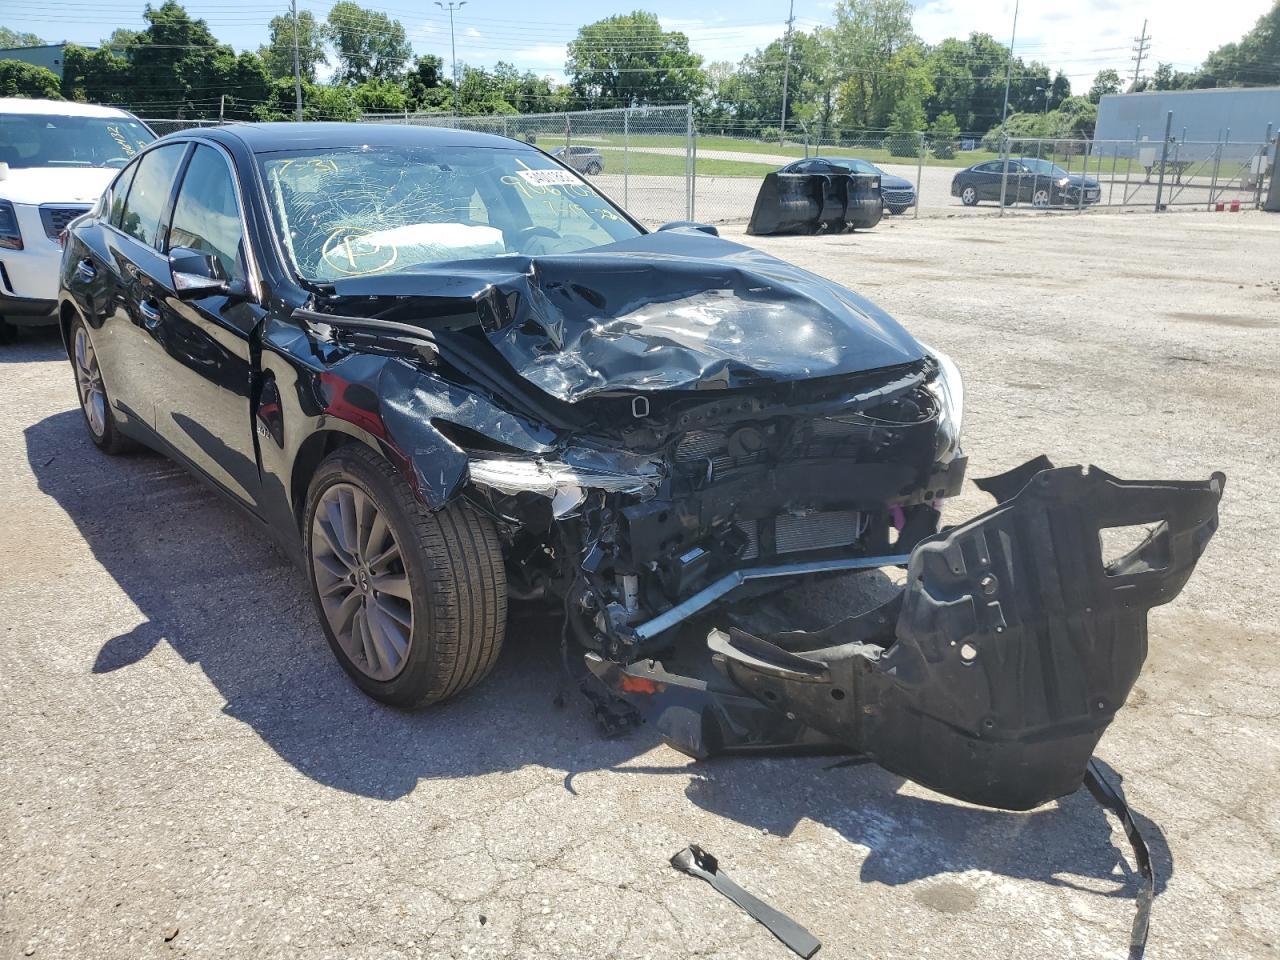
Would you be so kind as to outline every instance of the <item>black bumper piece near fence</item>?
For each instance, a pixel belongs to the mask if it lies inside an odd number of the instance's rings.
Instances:
[[[883,209],[879,176],[870,174],[789,174],[769,173],[762,182],[747,229],[749,235],[836,233],[848,230],[873,228],[882,219]]]
[[[707,643],[722,683],[667,675],[654,660],[597,672],[608,684],[622,674],[658,680],[656,696],[631,698],[675,748],[694,756],[792,746],[836,745],[867,756],[887,769],[952,797],[1000,809],[1027,809],[1079,789],[1095,746],[1139,675],[1147,653],[1147,611],[1176,597],[1216,528],[1225,477],[1217,472],[1207,482],[1129,482],[1094,468],[1053,468],[1043,457],[978,485],[1000,501],[986,513],[923,541],[910,554],[905,588],[887,604],[819,631],[781,633],[766,639],[735,629],[711,631]],[[1144,528],[1145,536],[1128,550],[1109,558],[1106,547],[1126,529]]]

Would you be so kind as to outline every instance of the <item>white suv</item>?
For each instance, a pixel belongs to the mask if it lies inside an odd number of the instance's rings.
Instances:
[[[0,343],[12,337],[15,326],[34,326],[54,322],[61,252],[60,232],[75,218],[90,209],[117,171],[156,136],[139,120],[123,110],[79,103],[36,99],[0,98]]]

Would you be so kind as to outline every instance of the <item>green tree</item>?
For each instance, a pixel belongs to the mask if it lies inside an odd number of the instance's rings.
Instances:
[[[913,41],[897,50],[884,65],[871,105],[869,127],[882,128],[891,125],[904,102],[909,105],[912,117],[916,118],[915,131],[924,130],[927,120],[924,104],[934,91],[926,64],[926,53],[923,45]]]
[[[655,13],[637,12],[612,16],[580,28],[575,39],[569,43],[566,70],[575,94],[589,106],[613,106],[687,102],[697,98],[707,85],[701,56],[690,52],[688,38],[681,32],[663,30]]]
[[[1071,88],[1069,79],[1063,71],[1059,70],[1055,76],[1051,88],[1050,109],[1055,109],[1059,106],[1071,96]]]
[[[918,155],[921,147],[921,135],[925,128],[927,121],[925,109],[919,100],[908,95],[899,100],[892,114],[889,129],[889,134],[884,140],[883,145],[893,157],[914,157]]]
[[[85,102],[108,103],[124,103],[133,91],[129,61],[106,46],[91,51],[76,45],[68,45],[63,51],[63,74],[61,84],[63,98]]]
[[[405,79],[405,88],[412,110],[425,111],[452,109],[453,90],[444,80],[444,68],[442,58],[434,55],[425,55],[417,58],[412,68]]]
[[[1121,89],[1121,82],[1118,72],[1114,69],[1108,68],[1098,72],[1087,95],[1091,103],[1098,104],[1102,96],[1119,93]]]
[[[845,80],[840,84],[839,107],[841,117],[847,126],[855,128],[882,126],[888,112],[893,111],[881,89],[888,75],[886,70],[896,54],[906,46],[920,43],[912,28],[911,18],[912,8],[909,0],[837,0],[830,41],[835,72]]]
[[[194,118],[249,118],[257,115],[255,107],[271,98],[272,88],[265,64],[256,53],[237,53],[229,46],[219,43],[203,20],[193,19],[176,0],[166,0],[159,7],[147,6],[142,15],[148,26],[140,32],[118,31],[95,52],[69,45],[64,56],[62,87],[63,95],[74,99],[123,104],[152,116]]]
[[[45,45],[45,41],[35,33],[15,31],[0,25],[0,48],[19,48]]]
[[[47,68],[12,59],[0,60],[0,96],[54,99],[62,99],[59,77]]]
[[[336,83],[356,85],[370,79],[388,79],[402,77],[411,64],[413,53],[402,24],[382,12],[364,8],[349,0],[339,0],[331,9],[327,18],[327,36],[333,43],[338,61]]]
[[[935,92],[926,103],[927,114],[935,117],[945,112],[953,114],[964,131],[985,130],[999,122],[1003,106],[1008,49],[988,34],[974,33],[966,40],[947,38],[930,50],[927,66]],[[1011,65],[1010,99],[1014,109],[1033,109],[1035,86],[1048,84],[1048,70],[1043,71],[1043,84],[1038,84],[1039,74],[1028,70],[1016,59]],[[1032,101],[1025,100],[1029,87]]]
[[[369,79],[351,89],[361,112],[403,112],[409,109],[409,101],[404,86],[395,81],[383,79]]]
[[[1280,0],[1276,0],[1270,11],[1259,18],[1255,26],[1237,42],[1224,45],[1208,55],[1199,73],[1192,81],[1195,86],[1255,86],[1280,84]]]
[[[283,14],[272,18],[269,25],[269,43],[258,50],[272,79],[293,78],[294,28],[294,17],[290,14]],[[302,79],[315,83],[318,67],[327,62],[324,28],[310,11],[301,11],[297,18],[298,61]]]
[[[929,129],[930,146],[934,156],[940,159],[950,159],[954,156],[955,146],[960,137],[961,131],[956,119],[951,113],[943,113],[935,119]]]
[[[758,133],[765,126],[776,127],[781,117],[784,73],[783,66],[786,55],[786,37],[780,37],[743,58],[735,69],[727,64],[712,65],[707,74],[707,87],[700,105],[700,112],[720,110],[721,124],[748,133]],[[817,78],[823,55],[815,35],[797,32],[792,35],[787,110],[789,123],[802,110],[807,95],[806,91]]]

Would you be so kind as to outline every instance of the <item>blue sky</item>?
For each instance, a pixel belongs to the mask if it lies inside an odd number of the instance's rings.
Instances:
[[[699,1],[596,0],[590,4],[546,3],[534,5],[518,0],[470,0],[455,16],[459,61],[484,66],[501,59],[561,80],[565,45],[582,23],[640,7],[658,14],[666,27],[687,32],[694,48],[708,60],[735,60],[779,35],[787,13],[787,0],[740,0],[732,5]],[[1152,36],[1151,66],[1163,59],[1184,70],[1198,63],[1209,50],[1244,33],[1271,6],[1271,0],[1215,0],[1211,7],[1182,0],[1022,0],[1016,52],[1066,71],[1079,92],[1103,66],[1131,72],[1130,45],[1147,17]],[[13,29],[35,32],[46,39],[94,43],[118,26],[141,28],[143,0],[3,0],[0,23]],[[1008,43],[1014,0],[914,0],[916,30],[927,42],[983,30]],[[287,3],[258,0],[188,0],[187,9],[208,21],[216,36],[239,49],[255,48],[265,40],[268,19],[287,10]],[[380,9],[403,22],[416,53],[435,53],[449,60],[448,15],[428,0],[372,0],[364,5]],[[797,0],[797,29],[807,29],[832,20],[831,0]],[[299,0],[299,6],[323,18],[333,0]]]

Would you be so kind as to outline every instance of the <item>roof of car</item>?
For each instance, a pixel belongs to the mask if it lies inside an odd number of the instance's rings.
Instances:
[[[0,114],[50,115],[117,118],[132,116],[123,110],[113,107],[59,100],[19,98],[0,98]]]
[[[441,127],[378,123],[271,122],[267,123],[238,123],[186,132],[219,139],[235,137],[257,154],[288,150],[335,148],[366,146],[406,146],[429,147],[474,145],[508,149],[524,143],[512,139],[495,135]]]

